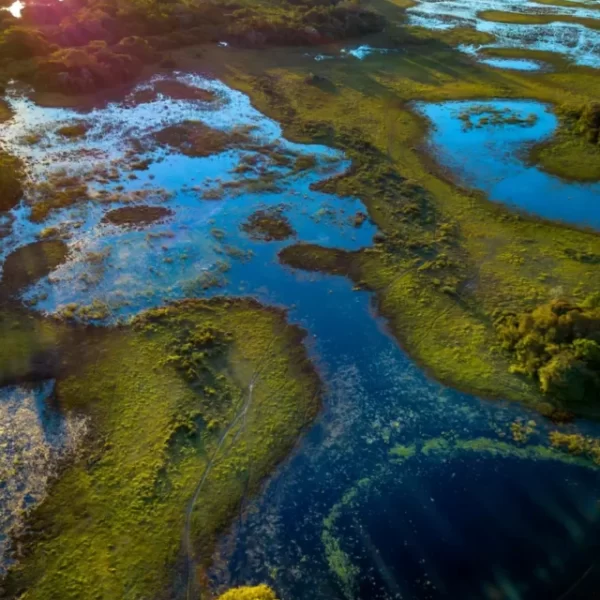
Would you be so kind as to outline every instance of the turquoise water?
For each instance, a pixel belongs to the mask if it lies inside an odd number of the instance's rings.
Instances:
[[[223,538],[212,575],[215,590],[235,584],[271,582],[282,598],[435,598],[519,599],[559,597],[593,564],[600,525],[600,472],[547,449],[548,423],[519,405],[487,401],[446,388],[428,378],[400,348],[376,314],[371,294],[355,290],[347,279],[286,269],[276,257],[283,246],[300,241],[350,249],[369,246],[377,229],[369,222],[355,229],[352,218],[362,206],[357,198],[340,198],[315,191],[313,184],[350,167],[343,154],[324,147],[293,144],[283,139],[279,125],[257,112],[246,97],[215,81],[179,73],[177,80],[217,93],[217,102],[174,100],[160,95],[145,104],[131,103],[131,98],[84,113],[36,107],[14,91],[11,102],[17,115],[6,129],[7,144],[29,164],[34,183],[64,170],[68,175],[89,171],[90,155],[100,170],[116,169],[114,180],[93,176],[86,181],[95,200],[55,212],[44,224],[31,223],[29,202],[35,202],[35,187],[13,214],[10,233],[0,241],[2,259],[19,246],[34,240],[45,227],[59,227],[71,251],[69,261],[22,294],[39,311],[56,314],[64,304],[102,302],[109,312],[97,325],[111,324],[173,299],[202,295],[248,295],[288,309],[290,320],[307,328],[308,348],[327,386],[321,416],[256,498],[248,499],[230,534]],[[132,140],[147,140],[164,126],[194,118],[224,131],[243,124],[253,126],[253,148],[235,148],[208,158],[192,158],[151,145],[134,158],[151,160],[147,170],[132,172],[127,156]],[[265,206],[280,206],[296,230],[295,238],[274,244],[250,240],[240,227],[250,213]],[[132,203],[169,207],[172,217],[140,229],[121,228],[102,222],[107,211]],[[503,143],[515,148],[552,130],[555,118],[542,106],[514,103],[513,110],[529,110],[539,117],[531,127],[506,126]],[[273,148],[293,159],[309,155],[315,157],[315,169],[300,173],[269,158]],[[91,127],[84,141],[64,141],[55,132],[59,126],[81,120]],[[536,422],[528,444],[513,443],[509,425],[517,419]],[[455,123],[448,105],[426,107],[442,129]],[[268,174],[276,185],[269,189],[247,190],[245,180]],[[474,127],[471,151],[477,143],[494,147],[492,132]],[[218,285],[204,290],[198,279],[204,273],[222,274]],[[253,174],[241,174],[234,169],[246,158],[260,165]],[[574,423],[563,429],[596,432],[594,424]],[[510,179],[516,175],[509,155],[509,167],[500,173]],[[222,189],[220,198],[207,200],[206,190]],[[470,133],[453,129],[459,146]],[[26,142],[33,134],[41,137],[35,146]],[[224,181],[244,186],[223,188]],[[24,393],[17,387],[11,397]]]
[[[527,148],[549,137],[557,127],[557,119],[548,106],[537,102],[514,100],[495,100],[491,101],[478,101],[448,102],[436,104],[417,104],[417,110],[429,119],[432,125],[429,141],[429,149],[439,163],[446,168],[465,185],[482,190],[493,201],[500,202],[520,211],[544,218],[578,226],[600,229],[600,183],[584,184],[564,181],[541,170],[537,166],[526,164]],[[531,114],[531,122],[510,124],[505,121],[511,118],[526,120]],[[487,119],[492,122],[495,115],[503,115],[504,122],[497,123],[481,121]]]

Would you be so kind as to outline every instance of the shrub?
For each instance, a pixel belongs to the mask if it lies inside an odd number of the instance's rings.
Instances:
[[[514,355],[511,371],[529,376],[537,380],[543,393],[565,402],[582,402],[600,398],[600,311],[597,298],[592,297],[579,306],[563,300],[557,300],[541,306],[531,312],[518,315],[505,315],[496,321],[497,331],[504,348]]]
[[[37,56],[41,56],[49,54],[51,50],[51,45],[43,34],[39,30],[16,26],[10,27],[0,34],[0,57],[11,59],[25,59]]]
[[[147,40],[137,36],[131,36],[122,39],[113,49],[114,52],[118,54],[125,54],[136,58],[144,63],[150,63],[155,61],[159,58],[159,54],[151,47]]]
[[[218,600],[277,600],[275,593],[271,588],[263,584],[251,587],[249,585],[231,589],[219,597]]]
[[[6,153],[0,151],[0,212],[9,210],[15,206],[19,201],[22,195],[22,180],[23,176],[22,165],[20,160]]]
[[[38,72],[38,82],[48,89],[68,93],[89,93],[101,88],[128,82],[139,74],[142,65],[138,59],[128,54],[118,54],[108,49],[104,42],[94,42],[86,47],[61,50],[54,53],[45,60],[40,61]]]
[[[567,122],[567,126],[571,128],[576,133],[585,137],[591,144],[598,144],[600,141],[600,102],[589,102],[588,104],[581,106],[566,105],[561,107],[559,112]]]

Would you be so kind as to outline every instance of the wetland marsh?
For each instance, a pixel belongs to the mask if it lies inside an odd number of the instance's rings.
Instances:
[[[4,83],[0,117],[0,386],[0,597],[18,599],[185,599],[223,596],[226,600],[378,599],[482,599],[593,598],[600,575],[600,398],[600,175],[597,110],[600,12],[596,2],[375,0],[357,3],[217,2],[157,11],[133,2],[119,13],[110,2],[91,13],[66,0],[63,6],[29,5],[0,22],[0,47],[16,49],[0,66]],[[91,39],[76,37],[82,23]]]

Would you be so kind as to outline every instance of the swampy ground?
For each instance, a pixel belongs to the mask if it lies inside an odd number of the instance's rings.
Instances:
[[[161,80],[154,87],[134,88],[154,75],[167,79],[173,72],[209,75],[249,97],[254,108],[281,125],[283,137],[300,145],[318,144],[339,150],[350,162],[347,171],[322,172],[305,186],[311,193],[346,199],[351,211],[339,226],[322,219],[319,226],[352,230],[353,242],[327,245],[328,235],[304,235],[282,202],[267,206],[258,202],[279,192],[279,169],[301,178],[319,165],[316,157],[276,146],[258,147],[250,126],[225,132],[198,121],[166,122],[152,140],[168,153],[194,160],[241,150],[268,156],[271,172],[261,172],[252,161],[238,161],[237,174],[257,171],[263,175],[242,189],[257,200],[232,231],[211,227],[209,234],[240,259],[233,272],[238,282],[247,268],[249,296],[267,297],[258,273],[279,277],[295,293],[289,274],[331,278],[331,294],[343,277],[355,287],[339,294],[348,304],[353,294],[372,293],[376,309],[402,349],[435,381],[481,398],[517,401],[556,422],[599,417],[598,357],[600,238],[592,226],[554,222],[492,201],[438,161],[428,142],[433,126],[418,109],[417,103],[523,99],[545,104],[557,113],[558,129],[554,135],[522,150],[521,161],[563,181],[594,183],[600,178],[596,101],[600,93],[599,71],[576,56],[539,47],[503,47],[496,34],[463,25],[430,29],[410,13],[421,5],[410,0],[371,0],[359,10],[333,14],[322,8],[313,13],[267,1],[238,8],[236,26],[227,12],[175,40],[168,31],[136,29],[137,39],[126,43],[113,39],[115,24],[136,22],[136,12],[102,21],[110,43],[76,45],[72,25],[59,35],[49,27],[25,35],[14,22],[4,26],[0,46],[20,50],[1,65],[5,81],[14,77],[33,85],[30,97],[37,105],[86,111],[128,98],[137,107],[163,93],[173,99],[211,103],[215,92]],[[0,149],[1,237],[27,212],[37,237],[7,254],[0,284],[0,381],[10,399],[29,391],[58,413],[81,422],[82,441],[61,454],[46,485],[29,507],[21,490],[32,483],[26,476],[7,519],[12,557],[1,586],[9,598],[191,598],[210,588],[208,573],[218,536],[229,526],[238,509],[291,450],[318,414],[323,387],[301,328],[288,322],[285,310],[261,304],[225,283],[228,264],[207,273],[194,290],[163,307],[171,288],[160,289],[146,304],[123,304],[125,319],[90,293],[88,305],[52,305],[52,298],[27,295],[27,289],[40,280],[51,286],[83,241],[75,229],[62,233],[61,213],[94,202],[79,180],[61,176],[32,188],[22,161]],[[395,425],[383,437],[391,467],[372,468],[374,481],[394,481],[413,456],[453,456],[478,452],[498,458],[556,461],[588,469],[600,459],[592,425],[542,433],[534,446],[524,446],[537,426],[519,412],[508,441],[440,434],[389,446]],[[323,541],[339,597],[355,597],[358,567],[350,561],[336,521],[346,504],[369,502],[358,481],[325,509]],[[168,225],[176,212],[164,194],[165,206],[145,205],[146,195],[116,209],[120,185],[100,200],[102,223],[129,231]],[[479,22],[553,27],[558,21],[597,30],[594,17],[526,15],[482,12]],[[245,267],[250,252],[227,245],[227,236],[240,234],[250,239],[264,264]],[[498,69],[480,58],[535,61],[540,70]],[[74,142],[87,138],[88,125],[70,124],[57,129],[57,135]],[[126,166],[130,182],[149,169],[140,149]],[[234,202],[224,187],[203,191],[201,202]],[[493,118],[488,127],[527,127],[530,121]],[[346,51],[362,43],[376,49],[361,60]],[[21,476],[18,463],[2,465],[7,478]],[[0,105],[0,119],[11,122],[9,103]],[[542,4],[574,10],[576,3],[555,1]],[[557,335],[568,314],[569,336]],[[161,252],[167,253],[169,236],[163,230]],[[284,306],[310,302],[300,294]],[[357,339],[371,339],[356,322]],[[347,482],[331,482],[331,489],[343,489]],[[463,50],[476,45],[478,56]],[[92,75],[83,77],[81,63]]]
[[[360,197],[381,234],[374,247],[353,253],[299,245],[286,249],[281,260],[296,267],[348,275],[357,284],[377,292],[378,306],[403,346],[440,381],[485,396],[499,396],[545,404],[534,384],[509,372],[509,359],[496,342],[493,318],[495,311],[525,312],[562,294],[578,302],[598,291],[595,275],[600,243],[597,234],[517,214],[489,202],[477,192],[459,188],[428,154],[422,139],[429,125],[410,108],[413,101],[442,101],[454,99],[529,98],[560,105],[567,103],[578,105],[593,101],[600,85],[595,69],[572,66],[566,71],[530,74],[497,70],[476,64],[433,36],[426,43],[413,40],[405,30],[392,30],[391,37],[376,39],[382,47],[397,47],[398,51],[347,67],[334,61],[307,62],[303,50],[271,54],[230,49],[225,58],[207,49],[207,60],[213,65],[225,62],[217,72],[227,83],[249,94],[256,106],[282,123],[287,137],[304,141],[318,141],[342,149],[354,162],[350,172],[323,185],[329,192]],[[583,142],[578,163],[594,163],[596,155]],[[391,19],[403,16],[388,2],[377,5]],[[596,413],[595,401],[579,410]]]

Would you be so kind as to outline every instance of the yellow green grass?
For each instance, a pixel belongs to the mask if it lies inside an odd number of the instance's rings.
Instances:
[[[306,356],[300,330],[287,325],[282,312],[265,309],[253,301],[190,301],[141,315],[132,326],[93,332],[87,345],[64,338],[55,348],[61,358],[54,398],[60,410],[88,416],[91,433],[79,455],[73,458],[50,489],[47,500],[30,515],[24,540],[29,553],[9,574],[5,584],[9,598],[25,590],[28,599],[62,598],[161,598],[174,584],[185,585],[183,563],[192,562],[192,584],[203,581],[202,573],[209,562],[216,535],[227,526],[236,509],[291,448],[302,429],[310,423],[318,410],[319,381]],[[189,538],[189,557],[184,542]],[[197,491],[194,506],[189,503]]]
[[[489,10],[479,12],[478,17],[488,21],[511,24],[520,24],[543,25],[559,22],[581,25],[591,29],[600,29],[600,20],[570,15],[565,15],[542,13],[526,13]]]
[[[600,10],[600,6],[596,3],[592,2],[581,2],[574,0],[530,0],[530,2],[537,4],[545,4],[551,6],[555,6],[571,8],[583,8],[591,10]]]

